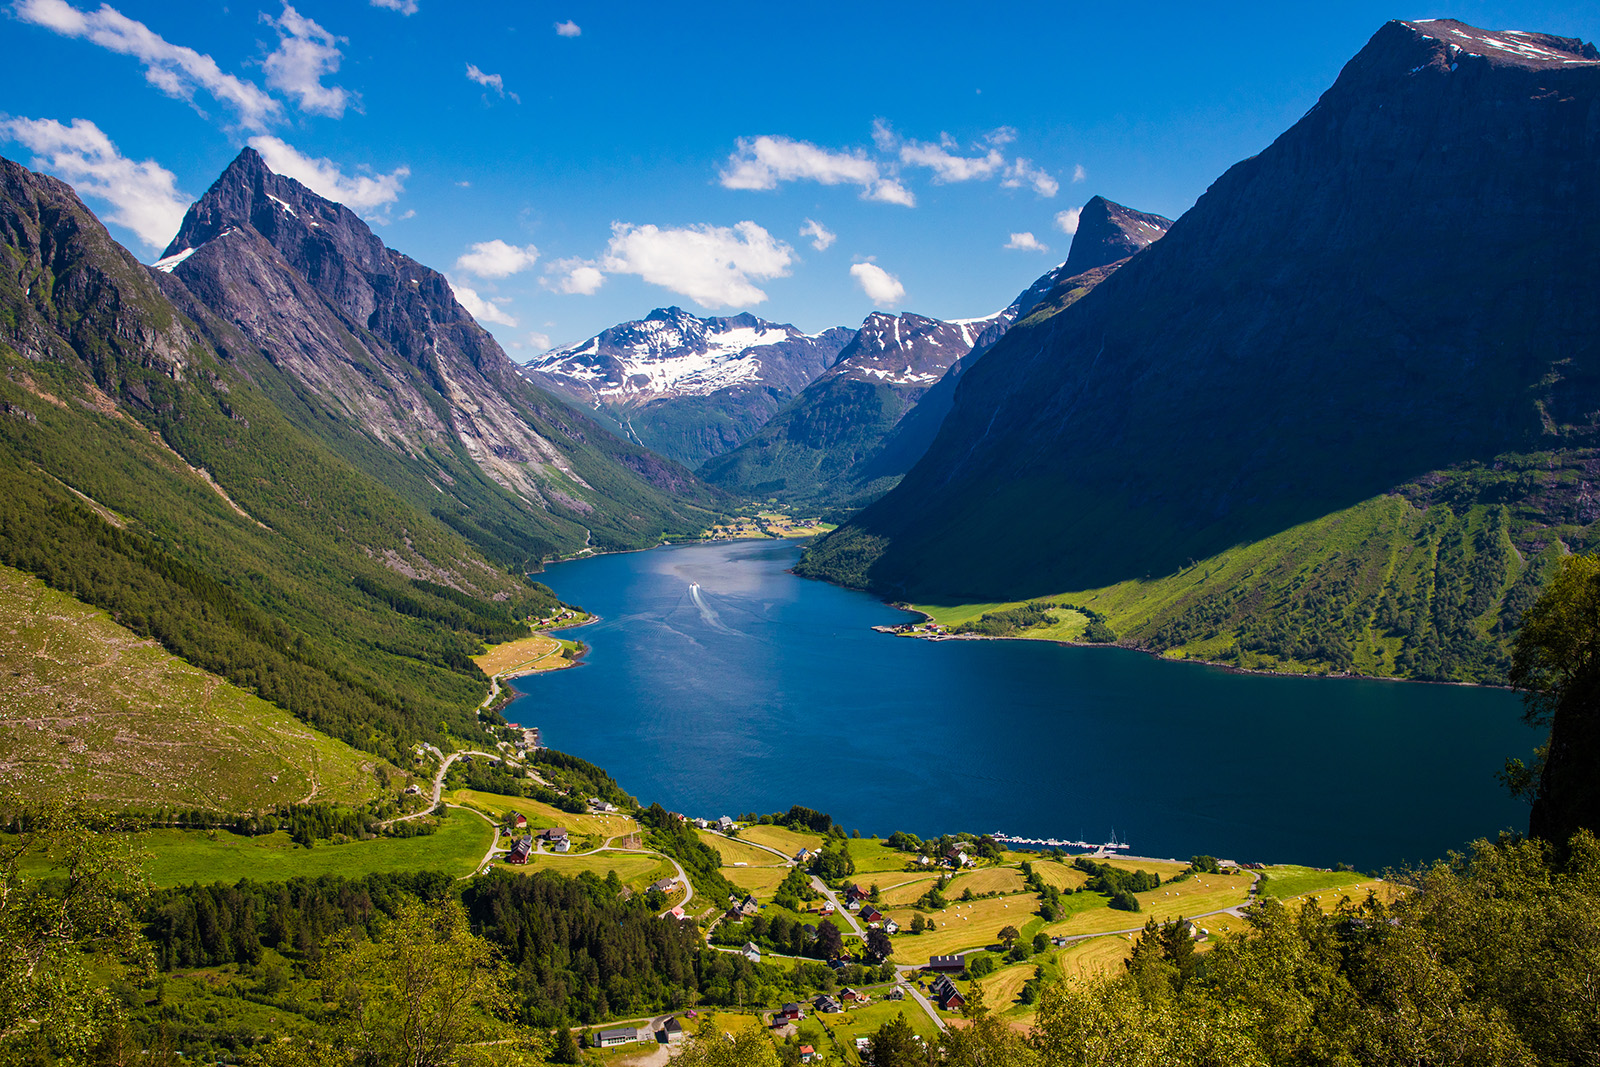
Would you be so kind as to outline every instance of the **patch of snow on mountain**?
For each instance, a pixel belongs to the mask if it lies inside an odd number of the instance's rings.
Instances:
[[[270,194],[266,194],[267,198],[282,207],[284,211],[292,217],[298,217],[296,213],[289,204],[278,198]]]

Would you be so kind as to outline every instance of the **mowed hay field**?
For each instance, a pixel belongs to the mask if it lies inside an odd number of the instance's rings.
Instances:
[[[1134,942],[1125,935],[1109,935],[1072,943],[1059,950],[1056,961],[1063,974],[1068,977],[1086,978],[1118,973],[1122,972],[1124,961],[1131,958]]]
[[[562,646],[558,639],[543,635],[532,635],[528,637],[489,647],[485,653],[471,658],[490,677],[532,672],[553,667],[558,660],[563,667],[568,663],[560,657]]]
[[[755,896],[759,902],[766,903],[774,897],[776,890],[788,873],[788,868],[754,867],[722,867],[719,872],[729,881],[740,889]]]
[[[696,834],[701,842],[714,849],[721,855],[723,866],[728,867],[741,862],[749,866],[785,866],[785,860],[773,853],[740,840],[697,829]]]
[[[1012,868],[987,868],[963,873],[956,876],[943,892],[946,897],[953,900],[969,889],[976,895],[990,892],[1011,893],[1022,891],[1025,886],[1023,877],[1019,870]]]
[[[31,797],[68,795],[135,806],[171,805],[240,812],[311,800],[361,804],[379,793],[375,772],[382,761],[313,731],[285,711],[183,661],[111,620],[109,616],[12,568],[0,567],[0,788],[0,793]],[[392,769],[397,785],[405,778]]]
[[[815,850],[819,848],[824,840],[821,835],[810,833],[799,833],[783,827],[768,825],[753,825],[740,829],[739,834],[741,839],[773,847],[787,856],[792,857],[803,848]]]
[[[358,877],[369,874],[414,871],[439,871],[461,877],[474,872],[494,838],[494,828],[474,814],[458,811],[445,818],[435,834],[408,838],[383,838],[339,844],[320,842],[310,849],[295,844],[282,832],[250,838],[219,831],[214,834],[203,831],[157,830],[144,835],[147,874],[155,886],[223,882],[231,884],[245,878],[261,882],[327,875]]]
[[[881,907],[888,908],[909,906],[926,893],[938,880],[937,874],[913,878],[908,881],[880,888]]]
[[[903,933],[893,936],[894,956],[899,963],[926,963],[928,956],[950,954],[998,943],[998,930],[1010,924],[1020,930],[1033,918],[1039,902],[1037,896],[1031,893],[1007,897],[983,899],[967,902],[953,902],[943,911],[925,914],[925,919],[935,925],[933,929],[918,935]],[[898,923],[902,931],[908,930],[916,911],[907,908],[889,910],[886,915]]]
[[[618,814],[600,815],[567,813],[541,802],[528,798],[512,797],[467,789],[458,789],[445,794],[444,799],[450,803],[465,805],[482,811],[497,822],[508,811],[518,812],[526,816],[531,831],[559,826],[576,835],[594,835],[606,838],[638,832],[637,823],[629,816]]]
[[[657,856],[613,851],[602,851],[579,856],[533,854],[526,865],[496,864],[509,871],[531,873],[538,871],[549,871],[573,878],[586,870],[603,877],[614,870],[623,884],[639,890],[662,878],[676,876],[676,871],[670,863]]]
[[[1060,890],[1076,889],[1086,883],[1089,875],[1068,865],[1051,861],[1035,861],[1033,865],[1034,871],[1044,883]]]
[[[1104,897],[1092,896],[1099,903],[1045,928],[1052,935],[1072,935],[1138,928],[1152,917],[1159,922],[1185,917],[1193,917],[1242,904],[1247,900],[1251,879],[1245,875],[1220,875],[1198,874],[1183,881],[1136,894],[1142,907],[1138,913],[1110,909]]]

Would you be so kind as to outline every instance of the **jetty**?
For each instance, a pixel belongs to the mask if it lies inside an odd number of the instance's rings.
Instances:
[[[1101,856],[1111,855],[1120,850],[1126,850],[1130,848],[1129,844],[1119,841],[1113,831],[1110,841],[1098,843],[1076,840],[1049,838],[1029,838],[1014,836],[999,831],[988,835],[996,842],[1008,845],[1018,845],[1051,848],[1074,849],[1091,852]]]

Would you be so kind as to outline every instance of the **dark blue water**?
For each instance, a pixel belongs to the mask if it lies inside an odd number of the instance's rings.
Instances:
[[[1519,719],[1519,700],[1508,692],[1449,686],[1240,675],[1123,650],[1074,648],[1027,641],[918,641],[874,633],[869,627],[908,617],[868,596],[789,575],[799,549],[776,541],[665,548],[559,564],[541,576],[560,596],[604,617],[574,633],[592,646],[583,667],[519,681],[508,719],[542,728],[545,743],[606,767],[631,794],[681,812],[709,817],[809,805],[864,833],[967,831],[1102,841],[1113,830],[1140,855],[1184,857],[1201,852],[1246,861],[1356,864],[1363,869],[1431,859],[1504,828],[1525,828],[1526,808],[1508,798],[1493,777],[1508,755],[1528,757],[1537,738]]]

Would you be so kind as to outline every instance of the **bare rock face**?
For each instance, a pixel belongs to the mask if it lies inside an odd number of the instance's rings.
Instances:
[[[1349,63],[1316,105],[1264,152],[1233,167],[1158,241],[1137,254],[1077,304],[1018,324],[965,376],[936,442],[895,491],[819,545],[805,570],[906,595],[940,593],[1006,599],[1157,575],[1342,509],[1435,471],[1495,462],[1500,454],[1590,447],[1600,433],[1600,300],[1600,56],[1591,44],[1534,33],[1486,31],[1449,21],[1387,23]]]
[[[811,336],[788,324],[776,324],[747,313],[729,317],[699,318],[677,307],[653,310],[645,319],[619,324],[582,343],[560,347],[528,362],[525,369],[534,382],[609,421],[631,439],[659,453],[693,466],[736,447],[834,362],[855,331],[835,327]]]
[[[1096,195],[1080,211],[1078,225],[1067,260],[1063,267],[1063,277],[1068,277],[1127,258],[1164,236],[1173,221],[1158,215],[1135,211]]]
[[[353,212],[270,170],[254,150],[246,148],[190,211],[156,268],[172,276],[198,303],[233,326],[321,404],[403,459],[414,489],[446,495],[454,509],[475,519],[485,503],[483,476],[515,505],[497,521],[513,524],[530,517],[553,545],[569,549],[590,542],[622,548],[667,529],[687,530],[700,520],[679,513],[667,493],[705,494],[688,472],[619,440],[528,382],[491,336],[461,306],[443,275],[384,245]]]

